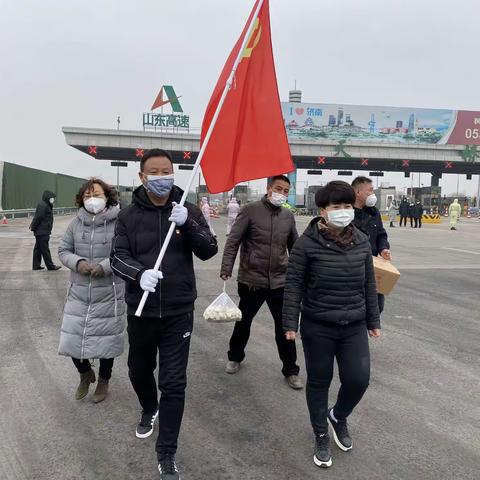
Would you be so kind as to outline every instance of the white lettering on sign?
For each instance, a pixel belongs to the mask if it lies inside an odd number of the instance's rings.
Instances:
[[[473,129],[467,128],[465,131],[465,138],[468,139],[479,139],[480,137],[480,133],[479,129]]]
[[[480,123],[480,118],[474,118],[474,125],[479,125]]]

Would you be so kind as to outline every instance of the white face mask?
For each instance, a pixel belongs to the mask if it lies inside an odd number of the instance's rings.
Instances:
[[[274,206],[281,207],[287,201],[287,197],[284,195],[276,192],[272,192],[272,194],[269,198],[269,200]]]
[[[373,207],[375,206],[377,202],[377,198],[375,194],[372,194],[368,196],[366,200],[366,206],[369,207]]]
[[[53,206],[55,199],[54,198],[50,198],[49,201]]]
[[[106,205],[106,201],[104,198],[98,197],[91,197],[84,201],[84,206],[87,211],[93,214],[97,214],[105,209]]]
[[[328,223],[336,227],[343,228],[349,225],[354,219],[355,213],[353,208],[351,209],[344,209],[328,211]]]

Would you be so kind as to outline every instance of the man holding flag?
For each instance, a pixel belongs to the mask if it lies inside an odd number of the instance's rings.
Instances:
[[[194,302],[196,298],[195,279],[192,254],[205,261],[217,253],[217,243],[198,208],[190,203],[179,205],[183,191],[174,184],[173,166],[170,153],[159,149],[153,149],[146,152],[140,163],[140,178],[142,185],[134,191],[132,203],[119,214],[112,247],[111,260],[112,270],[126,282],[126,302],[128,306],[129,376],[142,408],[142,415],[136,430],[136,437],[143,439],[152,435],[155,421],[159,418],[159,433],[156,445],[161,480],[174,480],[179,478],[175,460],[177,441],[183,416],[187,378],[186,374],[193,321]],[[153,268],[159,251],[164,242],[171,222],[175,223],[175,232],[159,272]],[[144,291],[151,292],[140,317],[133,315]],[[154,376],[157,360],[159,356],[158,387],[161,392],[160,405],[157,399],[157,387]]]
[[[123,277],[130,277],[130,285],[141,283],[144,293],[141,299],[136,294],[135,301],[139,301],[135,316],[143,320],[143,307],[148,308],[148,294],[154,291],[160,277],[159,268],[165,273],[164,257],[169,261],[168,244],[179,239],[175,234],[177,230],[191,241],[191,248],[196,240],[199,254],[192,248],[199,258],[206,259],[216,254],[217,246],[203,218],[198,217],[198,211],[188,208],[186,216],[184,206],[187,194],[201,166],[210,193],[226,192],[240,182],[282,174],[294,170],[282,115],[275,72],[270,31],[269,8],[268,0],[256,0],[246,26],[228,58],[208,105],[202,126],[201,148],[183,195],[168,196],[162,207],[171,206],[170,222],[167,234],[159,243],[163,243],[155,264],[149,259],[146,272],[140,262],[133,264],[133,269],[128,270],[135,258],[130,251],[131,246],[141,242],[134,228],[122,227],[121,222],[130,221],[130,215],[120,214],[119,220],[118,237],[123,239],[121,252],[114,246],[112,265],[120,271],[127,269]],[[162,455],[159,467],[162,480],[178,480],[179,476],[174,460],[173,447],[167,455]],[[183,410],[183,398],[175,412],[175,428],[168,430],[176,440]],[[141,424],[150,423],[151,427],[146,426],[147,431],[152,430],[156,412],[149,412],[150,422],[142,420]],[[142,182],[149,188],[148,172],[141,171]],[[168,410],[163,418],[166,423],[172,423]],[[136,326],[133,316],[129,320],[129,330]],[[172,272],[172,279],[181,272],[178,266]],[[154,177],[167,174],[165,169],[162,173],[151,173]],[[153,371],[151,359],[147,371]],[[141,222],[144,227],[150,222]],[[174,206],[172,199],[179,203]],[[148,374],[151,383],[152,375]]]

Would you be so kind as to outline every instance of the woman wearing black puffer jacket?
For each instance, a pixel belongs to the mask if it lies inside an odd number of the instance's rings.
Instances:
[[[301,312],[301,333],[305,356],[307,375],[307,402],[315,438],[314,462],[319,467],[330,467],[332,463],[328,425],[332,428],[333,438],[341,450],[346,451],[352,450],[352,443],[347,426],[347,418],[362,398],[369,384],[370,362],[368,334],[374,338],[380,337],[380,322],[376,286],[369,238],[353,225],[354,214],[355,192],[349,184],[335,180],[316,193],[316,203],[320,210],[320,216],[314,219],[294,246],[289,259],[283,309],[283,327],[288,340],[294,340],[299,327],[299,317]],[[328,393],[332,377],[335,357],[338,363],[341,385],[336,403],[333,408],[328,409]]]

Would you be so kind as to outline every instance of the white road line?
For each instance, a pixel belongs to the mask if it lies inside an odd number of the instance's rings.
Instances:
[[[480,252],[477,252],[469,250],[460,249],[452,247],[442,247],[443,250],[447,250],[454,251],[458,252],[471,254],[476,255],[480,255]]]

